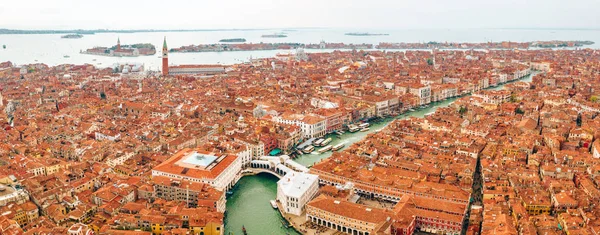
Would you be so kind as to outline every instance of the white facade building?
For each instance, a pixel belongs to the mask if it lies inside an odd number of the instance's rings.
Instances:
[[[321,117],[317,115],[308,115],[294,114],[296,115],[291,115],[287,117],[279,116],[273,117],[272,121],[285,124],[291,125],[295,125],[300,127],[302,132],[302,138],[307,138],[305,139],[312,138],[321,137],[326,134],[327,126],[326,119]]]
[[[169,70],[169,75],[187,75],[206,74],[208,75],[213,74],[217,74],[226,73],[228,69],[224,66],[220,65],[181,65],[179,66],[170,66],[168,72]]]
[[[420,85],[422,86],[411,87],[409,88],[409,92],[419,97],[420,101],[420,105],[425,105],[431,103],[431,88],[430,86]]]
[[[284,212],[296,215],[301,215],[307,203],[317,194],[318,188],[318,176],[313,174],[299,172],[295,172],[286,175],[279,180],[277,184],[277,199]]]

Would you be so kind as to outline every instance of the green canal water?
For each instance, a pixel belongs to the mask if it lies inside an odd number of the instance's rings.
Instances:
[[[269,174],[262,173],[257,175],[244,177],[239,180],[234,189],[234,193],[231,197],[227,199],[227,212],[225,220],[225,230],[226,234],[243,235],[242,226],[245,227],[249,235],[272,235],[299,234],[292,228],[286,229],[281,222],[283,218],[277,210],[272,208],[268,200],[276,199],[277,185],[278,178]]]
[[[225,234],[243,234],[241,227],[245,225],[248,235],[273,235],[300,234],[291,228],[287,229],[281,223],[282,218],[279,212],[271,207],[269,200],[273,200],[276,198],[278,177],[267,174],[260,174],[252,176],[246,176],[240,179],[233,190],[234,194],[228,199],[226,204],[227,212],[225,220]],[[331,145],[336,145],[340,143],[345,143],[345,147],[338,151],[342,150],[356,142],[361,140],[369,134],[380,130],[396,119],[403,119],[411,117],[416,117],[421,118],[428,114],[434,113],[440,107],[446,107],[453,103],[458,97],[430,104],[428,107],[405,113],[394,118],[387,118],[381,121],[375,123],[371,123],[370,130],[365,132],[346,133],[340,136],[336,135],[329,135],[332,139]],[[331,151],[321,154],[304,154],[294,160],[305,166],[310,166],[332,155]],[[532,81],[533,74],[520,80],[527,82]],[[504,84],[493,88],[488,88],[491,90],[503,90]]]

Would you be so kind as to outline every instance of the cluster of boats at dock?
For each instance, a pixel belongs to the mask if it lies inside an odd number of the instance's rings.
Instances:
[[[363,124],[356,125],[352,124],[348,126],[348,131],[353,133],[359,131],[363,132],[368,131],[369,131],[369,128],[370,124],[368,123],[361,123]]]
[[[302,148],[297,151],[298,154],[307,154],[312,153],[316,151],[316,153],[321,154],[330,151],[336,151],[342,149],[345,145],[345,143],[340,143],[336,145],[330,145],[333,139],[331,138],[319,138],[314,141],[309,145]],[[369,130],[369,125],[371,124],[365,122],[361,124],[357,125],[352,124],[348,126],[348,131],[352,133],[359,131],[365,132]],[[346,132],[339,130],[332,132],[341,136]],[[323,147],[317,150],[316,147]]]

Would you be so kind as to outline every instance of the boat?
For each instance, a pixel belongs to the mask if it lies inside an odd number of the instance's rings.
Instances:
[[[232,38],[230,39],[222,39],[218,41],[220,42],[246,42],[246,39],[242,38]]]
[[[313,147],[315,146],[310,145],[308,146],[305,148],[304,148],[303,152],[307,154],[313,152],[315,148]]]
[[[332,150],[335,151],[336,151],[344,147],[346,145],[343,143],[339,143],[341,144],[338,144],[334,146],[333,146]]]
[[[245,226],[242,226],[242,231],[244,235],[247,235],[247,232]]]
[[[363,128],[359,131],[364,132],[368,131],[371,129],[367,127],[365,128]]]
[[[302,155],[303,155],[303,152],[300,150],[296,150],[295,152],[299,155],[297,156]]]
[[[96,59],[91,60],[94,61],[96,61]]]
[[[3,45],[3,49],[6,49],[6,45]]]
[[[330,138],[328,138],[326,139],[320,143],[320,146],[325,146],[329,144],[330,142],[331,144],[332,139]]]
[[[291,227],[290,226],[290,225],[288,221],[282,218],[280,220],[282,224],[282,226],[286,228],[286,229]]]
[[[66,58],[70,58],[70,56],[69,55],[65,55],[62,57]]]
[[[233,192],[231,191],[227,191],[226,194],[229,195],[233,195]]]
[[[315,146],[321,146],[321,143],[325,140],[321,138],[322,139],[319,139],[312,144]]]
[[[260,37],[267,38],[284,38],[288,36],[284,34],[279,33],[281,34],[274,33],[276,34],[271,34],[263,35]]]
[[[277,209],[278,207],[275,200],[270,200],[270,203],[274,209]]]
[[[318,150],[317,152],[320,154],[324,153],[331,150],[332,148],[332,146],[330,145],[328,145]]]
[[[359,131],[360,129],[355,125],[349,125],[348,128],[349,128],[349,132],[353,133]]]
[[[363,123],[359,125],[359,128],[365,128],[370,126],[370,124],[368,123]]]

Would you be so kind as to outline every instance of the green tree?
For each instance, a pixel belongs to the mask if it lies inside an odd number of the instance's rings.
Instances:
[[[599,98],[600,97],[593,95],[595,96],[591,96],[590,99],[591,102],[598,102]]]
[[[517,98],[516,94],[511,94],[510,98],[510,102],[513,103],[514,103],[518,102],[518,98]]]
[[[429,65],[433,65],[433,60],[430,58],[427,59],[427,64]]]
[[[521,108],[517,108],[515,111],[516,114],[524,114],[525,113]]]
[[[467,111],[468,113],[468,108],[464,106],[461,106],[459,110],[459,114],[464,115]]]

